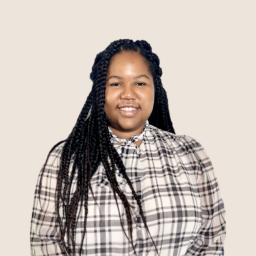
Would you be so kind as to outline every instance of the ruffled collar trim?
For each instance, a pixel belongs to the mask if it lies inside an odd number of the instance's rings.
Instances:
[[[121,144],[125,143],[125,144],[129,142],[133,142],[131,143],[141,140],[143,140],[144,135],[149,125],[149,124],[148,120],[147,120],[144,127],[143,131],[139,134],[133,136],[129,139],[122,139],[117,137],[108,126],[110,137],[110,139],[111,143],[115,143],[113,144],[119,143],[123,143]]]

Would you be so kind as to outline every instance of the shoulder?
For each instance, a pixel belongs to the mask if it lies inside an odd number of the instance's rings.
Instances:
[[[149,132],[154,139],[162,142],[156,144],[163,146],[172,155],[177,156],[176,160],[182,163],[182,166],[186,166],[186,169],[192,171],[194,175],[196,175],[197,179],[200,179],[204,174],[209,176],[209,178],[214,179],[214,171],[213,173],[214,168],[210,158],[209,158],[208,154],[205,149],[199,141],[193,137],[188,135],[177,135],[160,129],[149,124]]]
[[[160,140],[167,141],[165,142],[183,145],[189,145],[197,147],[199,146],[200,147],[201,145],[197,140],[190,136],[186,135],[178,135],[161,129],[149,124],[147,128],[149,138],[151,136],[156,138]]]
[[[150,124],[148,124],[147,129],[147,137],[152,137],[157,138],[157,139],[166,141],[166,140],[170,141],[174,141],[179,140],[179,139],[181,135],[177,135],[173,133],[163,130],[154,126]]]
[[[60,160],[64,145],[65,145],[65,140],[54,145],[49,152],[46,160],[45,165],[52,168],[58,168],[60,163]]]
[[[150,136],[156,140],[160,141],[165,145],[169,147],[174,151],[180,155],[193,155],[193,159],[198,161],[199,163],[208,158],[208,156],[204,148],[200,142],[198,140],[191,136],[187,135],[180,135],[174,134],[170,132],[162,130],[154,126],[149,124],[148,127],[148,134],[149,138]]]

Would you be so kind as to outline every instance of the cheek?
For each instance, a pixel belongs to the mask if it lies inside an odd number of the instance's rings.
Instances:
[[[111,101],[107,98],[105,97],[104,111],[108,120],[111,120],[112,118],[112,112],[113,114],[111,103],[110,105]]]
[[[108,111],[108,112],[114,109],[117,105],[117,101],[118,97],[117,98],[117,93],[114,92],[108,89],[106,89],[105,94],[105,103],[104,108],[105,112]]]
[[[111,105],[113,94],[111,94],[111,92],[107,89],[106,88],[105,95],[105,106],[107,106]]]
[[[154,106],[155,95],[154,90],[153,90],[149,96],[147,102],[148,115],[149,113],[150,115],[152,111]]]
[[[153,109],[154,100],[155,96],[154,89],[151,89],[149,90],[145,93],[141,94],[141,99],[143,103],[143,105],[147,107],[147,108],[151,108],[152,107]]]

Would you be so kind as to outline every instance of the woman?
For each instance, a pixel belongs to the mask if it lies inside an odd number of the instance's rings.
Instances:
[[[91,72],[92,89],[79,116],[76,124],[68,138],[58,143],[52,148],[40,173],[35,194],[31,226],[31,254],[35,256],[76,255],[167,255],[222,255],[225,235],[225,211],[211,162],[202,146],[192,137],[184,135],[176,135],[170,118],[167,96],[161,82],[162,71],[159,65],[159,59],[146,41],[119,40],[113,42],[103,51],[97,55]]]

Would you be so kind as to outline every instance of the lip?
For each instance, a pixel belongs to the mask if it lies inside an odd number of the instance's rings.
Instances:
[[[119,107],[118,110],[121,115],[121,116],[126,117],[133,117],[138,113],[139,109],[138,107],[136,110],[127,111],[123,110],[122,111]]]
[[[132,105],[126,104],[128,105],[118,106],[118,108],[132,107],[133,108],[140,108],[137,106]]]

